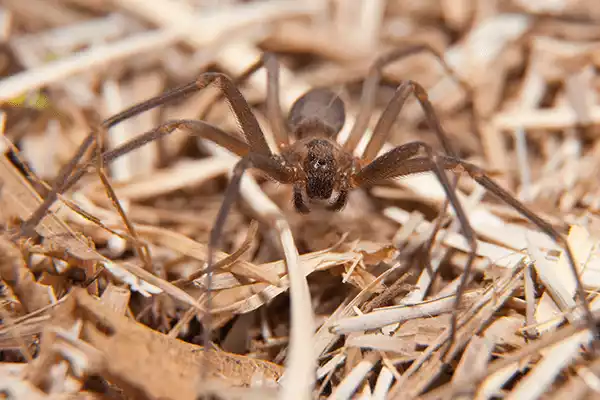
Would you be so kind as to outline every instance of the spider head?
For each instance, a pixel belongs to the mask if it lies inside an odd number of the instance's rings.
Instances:
[[[329,203],[325,208],[338,212],[345,204],[347,197],[347,191],[344,184],[340,182],[340,166],[343,170],[343,157],[340,158],[341,150],[335,141],[335,137],[343,127],[345,120],[344,102],[334,93],[326,89],[312,89],[296,100],[288,116],[288,124],[294,136],[297,140],[288,154],[291,163],[298,165],[303,172],[304,178],[294,190],[294,200],[297,211],[304,213],[311,211],[304,202],[304,193],[309,202],[322,203],[323,199]],[[333,200],[334,191],[339,191],[337,195]]]
[[[306,194],[309,199],[330,199],[336,182],[337,174],[337,162],[334,153],[334,148],[332,144],[329,140],[316,138],[309,141],[306,145],[307,152],[302,166],[306,176]]]

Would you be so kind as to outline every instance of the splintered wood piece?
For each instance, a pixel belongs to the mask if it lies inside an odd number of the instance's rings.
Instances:
[[[122,315],[80,289],[75,289],[64,303],[55,310],[53,319],[55,323],[53,327],[48,327],[42,337],[42,344],[52,340],[52,332],[59,326],[65,328],[79,321],[81,328],[80,340],[93,347],[101,359],[95,364],[98,369],[86,371],[86,374],[99,375],[116,384],[130,396],[137,398],[194,399],[205,390],[198,382],[202,369],[207,369],[212,379],[222,381],[218,386],[222,390],[227,387],[239,386],[246,387],[252,383],[255,375],[260,374],[264,380],[273,382],[281,376],[283,369],[279,366],[271,363],[223,352],[219,350],[203,351],[202,347],[178,340],[152,330]]]

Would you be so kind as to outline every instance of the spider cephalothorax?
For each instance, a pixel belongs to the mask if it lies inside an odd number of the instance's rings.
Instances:
[[[307,213],[311,210],[306,203],[319,204],[327,200],[325,208],[336,211],[344,207],[347,200],[347,194],[348,184],[345,172],[354,161],[352,156],[347,155],[334,139],[345,123],[345,111],[344,104],[336,94],[329,90],[320,88],[308,91],[296,101],[289,113],[288,120],[288,126],[293,136],[297,139],[284,153],[284,158],[289,165],[293,165],[298,173],[297,181],[294,187],[294,202],[296,210],[302,213]]]
[[[348,170],[355,170],[358,161],[344,152],[336,142],[328,138],[319,137],[297,141],[286,154],[299,172],[298,182],[294,186],[294,204],[297,211],[303,213],[308,213],[311,209],[305,204],[309,203],[322,205],[325,201],[325,208],[336,212],[345,206],[350,185]]]

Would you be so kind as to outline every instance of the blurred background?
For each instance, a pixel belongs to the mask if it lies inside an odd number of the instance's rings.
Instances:
[[[195,78],[205,71],[220,71],[237,78],[266,51],[276,53],[281,64],[281,105],[285,115],[295,100],[310,87],[328,87],[346,103],[347,120],[339,139],[343,143],[361,106],[360,96],[365,77],[376,59],[388,50],[424,43],[442,56],[455,75],[451,77],[432,53],[422,51],[385,66],[370,129],[402,80],[412,79],[425,87],[443,127],[461,157],[483,168],[503,186],[566,234],[568,224],[582,225],[591,237],[598,232],[600,142],[599,133],[600,2],[592,0],[295,0],[238,1],[229,0],[1,0],[0,5],[0,120],[6,140],[2,146],[11,162],[43,197],[61,170],[93,127],[121,110]],[[423,241],[418,226],[433,220],[441,211],[445,195],[433,177],[424,174],[353,192],[348,206],[341,213],[300,215],[293,210],[291,188],[256,175],[260,194],[245,194],[229,216],[223,237],[222,250],[229,253],[244,249],[239,259],[257,265],[282,259],[279,245],[266,221],[264,201],[273,201],[290,223],[300,255],[337,246],[335,252],[351,258],[330,260],[333,271],[311,275],[311,289],[318,321],[322,323],[353,290],[365,288],[391,262],[394,249]],[[111,163],[106,169],[118,200],[152,255],[152,273],[169,283],[188,278],[205,260],[189,249],[206,243],[235,159],[217,145],[175,132]],[[113,234],[123,226],[93,168],[65,197],[72,205],[58,208],[59,215],[103,256],[113,260],[145,264],[136,242]],[[255,311],[237,309],[221,312],[214,326],[224,328],[213,337],[227,351],[283,363],[288,331],[287,297]],[[479,237],[497,247],[483,249],[477,264],[480,273],[487,265],[531,245],[526,236],[537,230],[510,207],[496,201],[465,176],[458,184]],[[227,104],[219,100],[207,113],[218,91],[208,89],[134,117],[112,128],[103,143],[104,150],[114,148],[170,119],[201,117],[229,132],[240,133]],[[193,343],[200,343],[200,324],[166,296],[151,299],[133,295],[129,312],[146,325]],[[387,147],[421,139],[442,152],[440,143],[428,127],[419,104],[411,99],[396,121]],[[467,250],[461,239],[439,242],[433,257],[447,270],[431,284],[430,293],[438,292],[461,275]],[[261,69],[240,87],[269,139],[272,130],[265,115],[266,75]],[[48,272],[51,261],[29,260],[38,281],[51,286],[57,299],[70,290],[73,276]],[[0,215],[8,230],[35,209],[19,210],[19,200],[4,198]],[[412,287],[403,287],[385,304],[400,303]],[[222,301],[230,305],[251,295],[242,291]],[[0,177],[5,190],[15,190],[4,169]],[[201,296],[202,284],[184,288],[193,297]],[[543,249],[557,249],[548,239],[536,239]],[[460,228],[455,223],[447,228],[456,234]],[[262,222],[257,231],[251,220]]]
[[[371,63],[386,50],[423,42],[444,55],[445,60],[473,90],[467,94],[445,72],[432,54],[417,54],[387,66],[377,101],[383,107],[401,79],[413,79],[428,90],[437,112],[461,156],[480,162],[523,200],[537,201],[544,210],[570,211],[579,204],[597,209],[597,194],[588,184],[594,179],[596,167],[593,145],[597,86],[596,73],[597,8],[592,1],[354,1],[159,1],[151,3],[136,1],[4,1],[1,15],[2,53],[0,94],[7,117],[8,137],[19,145],[34,171],[44,179],[54,177],[62,161],[69,158],[90,124],[210,69],[222,71],[235,78],[258,58],[263,50],[277,52],[283,65],[281,84],[283,112],[308,88],[324,86],[335,89],[348,102],[350,125],[358,107],[361,84]],[[185,147],[188,139],[177,136],[148,147],[111,167],[118,181],[145,174]],[[163,107],[117,127],[108,145],[116,145],[170,117],[192,118],[202,113],[202,99],[177,107]],[[414,100],[399,117],[391,144],[420,139],[438,146]],[[243,91],[251,103],[259,106],[265,97],[265,73],[254,74]],[[211,122],[234,128],[226,110],[211,113]],[[592,151],[584,161],[579,158]]]

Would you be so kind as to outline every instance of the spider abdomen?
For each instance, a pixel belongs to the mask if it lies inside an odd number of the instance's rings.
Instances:
[[[333,137],[340,131],[344,124],[345,120],[345,109],[343,101],[335,94],[327,89],[319,88],[321,89],[312,89],[296,100],[290,111],[288,118],[288,123],[290,127],[295,133],[297,138],[304,138],[312,136],[311,125],[318,125],[322,133],[329,137]]]

